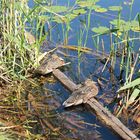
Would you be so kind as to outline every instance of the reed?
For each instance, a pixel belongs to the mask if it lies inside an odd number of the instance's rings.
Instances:
[[[41,16],[45,13],[39,11],[39,5],[41,8],[41,4],[37,2],[33,8],[28,7],[28,0],[21,1],[9,0],[2,0],[0,4],[0,35],[0,69],[1,73],[2,73],[0,78],[4,80],[9,82],[12,81],[26,79],[29,75],[28,69],[29,70],[32,66],[32,68],[37,66],[38,59],[40,51],[40,45],[41,47],[43,41],[46,40],[47,34],[46,32],[45,34],[45,28],[46,20]],[[6,79],[1,76],[6,75]],[[56,13],[51,13],[56,15]]]

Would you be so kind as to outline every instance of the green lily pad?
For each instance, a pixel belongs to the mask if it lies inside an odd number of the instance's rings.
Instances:
[[[120,24],[126,24],[126,22],[125,21],[121,19],[118,21],[118,19],[113,19],[115,20],[110,21],[110,24],[117,26],[119,21]]]
[[[100,7],[96,8],[93,8],[95,11],[96,12],[102,13],[107,12],[107,9],[105,8]]]
[[[108,32],[109,30],[110,29],[104,26],[99,26],[101,27],[96,27],[92,28],[92,31],[98,34],[104,34]]]
[[[119,31],[124,32],[122,31],[127,31],[131,30],[137,32],[139,32],[140,31],[139,22],[135,20],[131,21],[127,21],[121,20],[118,21],[118,19],[116,19],[109,22],[117,28],[119,28]]]
[[[70,22],[78,16],[79,15],[73,14],[66,14],[63,18],[57,17],[59,16],[54,16],[53,19],[54,22],[61,23],[66,23]]]
[[[131,23],[131,30],[135,32],[140,32],[140,29],[139,22],[135,20],[131,21],[130,25]]]
[[[111,21],[110,20],[110,24],[114,25],[116,28],[119,28],[119,31],[123,32],[124,31],[129,31],[131,28],[129,23],[121,19],[120,20],[116,19],[115,19]]]
[[[96,4],[96,2],[100,1],[98,0],[81,0],[83,1],[78,1],[77,4],[81,7],[87,7],[88,8]]]
[[[81,14],[85,14],[86,12],[86,10],[82,9],[75,9],[77,10],[73,10],[73,13],[78,15]]]
[[[117,27],[116,29],[108,29],[110,28],[103,26],[99,26],[101,27],[96,27],[92,28],[92,31],[96,33],[97,34],[91,37],[94,37],[100,35],[106,34],[110,34],[109,33],[118,31]]]
[[[120,6],[110,6],[108,9],[112,11],[121,11],[122,9],[122,7]]]
[[[60,13],[65,12],[69,9],[65,6],[39,6],[38,9],[39,11],[43,13],[44,12],[46,12],[53,13],[51,12],[56,13]]]

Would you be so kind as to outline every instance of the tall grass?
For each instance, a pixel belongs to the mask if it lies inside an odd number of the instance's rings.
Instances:
[[[135,31],[133,34],[133,38],[131,38],[132,31],[130,30],[124,30],[120,39],[117,39],[117,44],[119,44],[119,40],[121,39],[121,45],[123,45],[122,55],[121,56],[120,69],[120,73],[121,75],[124,71],[124,85],[121,87],[120,87],[119,91],[123,91],[122,90],[126,93],[122,98],[121,103],[122,101],[122,105],[118,108],[117,116],[118,114],[119,116],[123,109],[128,109],[129,106],[134,104],[136,105],[139,99],[140,93],[140,89],[139,91],[138,87],[140,83],[140,82],[138,82],[139,77],[137,75],[136,77],[137,68],[137,64],[139,60],[138,59],[139,53],[135,53],[134,55],[135,41],[135,40],[139,40],[140,38],[136,38],[135,35]],[[132,9],[134,1],[135,0],[132,0],[131,5],[130,3],[130,8],[129,21],[131,24],[132,20]],[[120,17],[119,15],[118,23],[120,23]],[[133,83],[134,81],[135,85]],[[120,29],[119,27],[118,29]]]
[[[6,68],[3,70],[8,73],[9,76],[15,79],[23,75],[25,76],[27,72],[27,68],[32,64],[32,60],[28,54],[29,52],[32,53],[31,49],[32,47],[30,46],[25,38],[25,33],[27,18],[29,18],[29,9],[27,5],[27,1],[17,2],[13,0],[7,0],[9,1],[2,0],[1,3],[1,12],[2,20],[0,21],[1,31],[2,36],[1,37],[1,47],[0,45],[1,52],[0,59],[2,67]]]
[[[44,39],[46,39],[46,36],[43,31],[45,22],[39,18],[41,14],[38,9],[37,11],[37,6],[31,9],[28,5],[28,0],[21,1],[19,0],[18,1],[12,0],[2,0],[0,4],[0,14],[1,12],[0,19],[0,35],[1,33],[0,40],[0,51],[1,49],[0,56],[0,66],[1,74],[2,72],[1,78],[7,81],[7,80],[2,77],[2,75],[6,74],[8,78],[9,76],[9,81],[19,79],[23,79],[27,77],[29,73],[28,72],[29,68],[33,67],[35,63],[36,62],[37,62],[41,44]]]

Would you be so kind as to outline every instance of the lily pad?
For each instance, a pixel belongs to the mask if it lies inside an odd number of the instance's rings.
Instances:
[[[54,16],[53,19],[54,22],[61,23],[67,23],[71,21],[77,17],[79,15],[73,14],[66,14],[63,18],[57,17],[59,16]]]
[[[103,8],[99,5],[93,5],[92,8],[95,12],[104,13],[102,12],[107,12],[107,9],[105,8]]]
[[[121,11],[122,9],[122,7],[120,6],[110,6],[108,9],[112,11]]]
[[[132,31],[136,32],[140,32],[140,29],[139,22],[135,20],[134,20],[130,22],[131,28]]]
[[[118,21],[118,19],[116,19],[109,22],[117,28],[119,28],[119,31],[124,32],[122,31],[127,31],[131,30],[137,32],[139,32],[140,31],[139,22],[135,20],[131,21],[127,21],[121,20]]]
[[[38,7],[38,10],[41,10],[39,11],[43,13],[44,12],[48,12],[52,13],[52,12],[56,13],[60,13],[65,12],[69,9],[65,6],[42,6]]]
[[[123,32],[124,31],[129,31],[131,28],[130,24],[127,22],[121,19],[120,20],[116,19],[109,22],[117,28],[119,28],[119,31]]]
[[[99,35],[108,34],[112,32],[114,32],[118,31],[117,27],[116,29],[108,29],[110,28],[103,26],[99,26],[101,27],[96,27],[92,28],[92,31],[96,33],[98,33],[92,37],[94,37]]]
[[[96,2],[100,1],[98,0],[85,0],[81,1],[78,1],[77,4],[81,7],[87,7],[88,8],[96,4]]]
[[[110,21],[111,24],[117,26],[118,24],[119,21],[119,24],[126,24],[125,20],[120,19],[118,22],[118,19],[113,19],[115,20]]]
[[[73,13],[78,15],[81,14],[85,14],[86,12],[86,10],[82,9],[75,9],[77,10],[73,10]]]
[[[92,31],[98,34],[103,34],[109,31],[109,28],[108,28],[104,26],[99,26],[101,27],[96,27],[92,28]]]

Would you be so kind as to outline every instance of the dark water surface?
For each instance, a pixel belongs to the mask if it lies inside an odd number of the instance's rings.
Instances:
[[[73,127],[79,131],[72,130],[72,125],[65,127],[71,129],[67,135],[72,138],[83,140],[92,140],[96,139],[111,140],[120,140],[121,138],[112,132],[97,119],[95,115],[91,113],[83,106],[79,106],[74,108],[66,109],[61,105],[70,95],[68,91],[58,82],[54,84],[45,84],[43,88],[49,89],[49,94],[51,94],[54,98],[54,102],[59,102],[56,109],[54,110],[58,116],[63,117],[67,119],[71,118],[71,122],[77,122],[80,120],[86,122],[83,126],[83,130],[73,125]],[[75,51],[67,51],[68,57],[63,57],[66,61],[70,61],[71,65],[65,70],[65,74],[72,79],[75,83],[79,83],[84,81],[85,79],[90,78],[97,82],[97,78],[102,77],[106,80],[103,81],[104,87],[99,88],[100,92],[99,91],[99,96],[103,94],[107,95],[108,93],[110,97],[116,96],[115,93],[119,85],[118,77],[119,65],[116,65],[113,75],[109,72],[109,66],[102,72],[104,65],[100,62],[98,58],[97,58],[92,55],[86,54],[82,54],[79,61],[78,57],[78,53]],[[116,12],[111,12],[107,14],[103,13],[103,14],[92,13],[91,18],[90,27],[92,28],[98,25],[109,26],[109,21],[116,18],[119,14]],[[124,5],[124,1],[129,3],[129,0],[102,0],[98,3],[102,6],[106,8],[110,6],[119,5],[123,6],[123,9],[121,15],[122,18],[128,21],[129,17],[130,10],[128,5]],[[82,15],[72,21],[71,26],[70,37],[67,44],[78,46],[78,36],[80,29],[80,23],[79,19],[83,19],[85,15]],[[62,26],[58,24],[52,31],[52,41],[56,43],[60,43],[64,42],[62,35]],[[140,7],[140,0],[135,0],[133,5],[132,16],[132,20],[136,16],[137,12],[140,12],[139,5]],[[72,5],[74,4],[75,0],[54,0],[54,4],[59,5]],[[89,30],[88,39],[86,46],[95,50],[95,47],[92,38],[93,33]],[[110,41],[109,36],[101,36],[104,40],[105,52],[110,52],[110,46],[109,48]],[[135,50],[138,50],[139,46],[137,41],[135,46],[136,46]],[[30,0],[28,5],[33,6],[33,2]],[[47,100],[45,101],[49,103],[53,102],[53,101]],[[63,128],[63,123],[58,125]],[[102,100],[101,101],[102,103],[106,103]],[[55,90],[56,94],[53,94]],[[114,79],[111,77],[115,77]],[[90,124],[94,124],[93,126]]]

